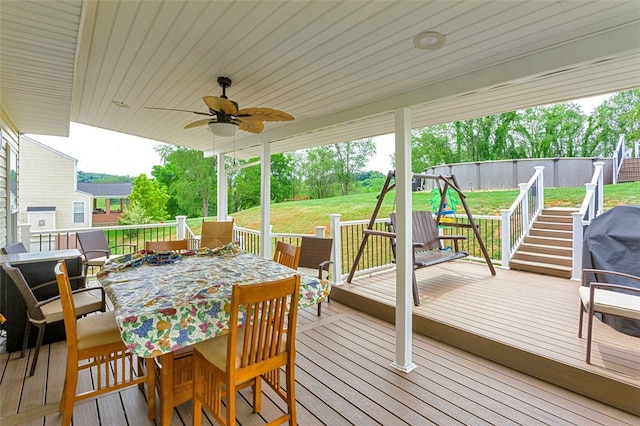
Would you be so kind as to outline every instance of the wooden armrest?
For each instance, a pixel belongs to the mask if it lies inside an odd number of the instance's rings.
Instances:
[[[458,235],[443,235],[437,237],[442,240],[446,239],[457,240],[466,240],[467,238],[466,236]]]
[[[375,230],[364,229],[362,234],[372,235],[376,235],[391,238],[396,238],[396,233],[383,231]]]

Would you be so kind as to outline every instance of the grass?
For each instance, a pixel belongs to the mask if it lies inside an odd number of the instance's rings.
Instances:
[[[377,193],[367,193],[326,199],[295,201],[271,204],[271,222],[274,233],[303,233],[314,234],[316,226],[326,226],[329,233],[329,214],[341,214],[341,221],[370,219],[377,201]],[[519,193],[519,190],[501,190],[499,191],[472,191],[465,193],[468,205],[473,215],[490,215],[499,216],[501,209],[509,208]],[[607,210],[617,205],[640,204],[640,182],[604,186],[604,208]],[[571,187],[569,188],[545,188],[545,207],[567,207],[578,208],[584,199],[585,187]],[[237,225],[253,229],[260,229],[260,207],[255,207],[232,215]],[[430,193],[413,193],[413,210],[430,210]],[[395,193],[392,191],[385,196],[378,218],[388,217],[390,212],[395,210]],[[188,219],[189,226],[198,234],[201,226],[201,219]],[[458,212],[464,212],[463,207],[458,205]]]

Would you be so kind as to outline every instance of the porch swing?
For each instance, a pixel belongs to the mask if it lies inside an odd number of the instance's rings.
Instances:
[[[440,235],[439,228],[447,227],[464,228],[471,228],[473,231],[491,274],[495,276],[496,272],[481,236],[466,202],[466,197],[462,191],[454,175],[412,174],[414,182],[425,180],[433,180],[440,196],[435,220],[431,211],[412,211],[413,276],[413,300],[415,306],[419,306],[420,302],[416,278],[414,270],[469,256],[468,252],[461,249],[460,241],[466,240],[466,236],[450,235]],[[367,227],[363,232],[363,237],[346,282],[351,283],[370,236],[375,235],[390,238],[395,264],[396,252],[396,223],[395,212],[391,213],[386,232],[374,229],[375,222],[382,206],[385,195],[395,187],[395,171],[391,170],[388,174]],[[444,211],[450,189],[456,193],[464,209],[469,223],[457,223],[445,220]],[[453,247],[443,247],[442,240],[452,240]]]

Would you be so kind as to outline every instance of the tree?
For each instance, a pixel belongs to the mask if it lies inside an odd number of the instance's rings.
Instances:
[[[610,156],[615,149],[620,135],[624,134],[626,138],[627,148],[633,146],[634,142],[640,140],[640,89],[634,89],[617,93],[595,108],[588,120],[582,147],[582,156]]]
[[[334,153],[330,146],[322,146],[306,150],[306,157],[303,163],[305,182],[310,194],[314,198],[327,198],[333,196],[334,192],[333,186],[335,181],[334,166],[333,157]]]
[[[370,138],[366,139],[346,142],[337,144],[331,146],[334,152],[334,171],[336,180],[340,186],[342,195],[348,195],[350,186],[354,183],[356,175],[364,170],[368,160],[371,156],[375,155],[376,149],[375,145]]]
[[[171,196],[171,201],[168,205],[168,209],[174,215],[179,213],[194,217],[203,216],[208,216],[215,211],[216,203],[216,194],[217,170],[214,157],[205,158],[202,151],[171,147],[167,145],[158,147],[157,151],[164,163],[164,167],[155,166],[151,174],[167,188],[168,192]]]
[[[166,203],[170,197],[167,192],[165,187],[160,185],[158,181],[149,179],[145,174],[140,174],[134,181],[132,191],[129,197],[132,203],[137,203],[144,210],[145,214],[154,220],[161,221],[167,218]]]

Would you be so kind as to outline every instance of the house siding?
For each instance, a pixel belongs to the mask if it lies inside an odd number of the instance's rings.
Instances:
[[[77,160],[44,145],[27,137],[21,137],[21,144],[19,190],[20,196],[20,221],[27,224],[29,219],[27,208],[32,207],[55,206],[55,223],[45,220],[44,225],[39,225],[38,221],[30,223],[32,231],[39,231],[53,229],[64,229],[85,228],[91,226],[91,209],[92,203],[90,195],[77,191],[77,179],[76,170]],[[84,202],[84,223],[73,223],[73,202]]]

